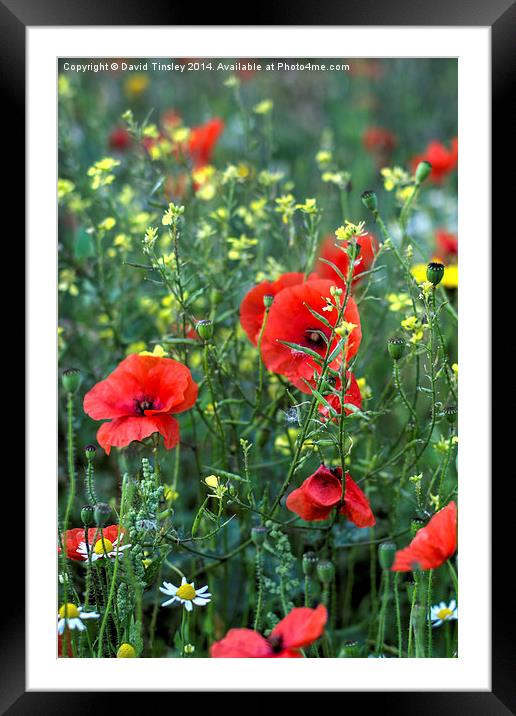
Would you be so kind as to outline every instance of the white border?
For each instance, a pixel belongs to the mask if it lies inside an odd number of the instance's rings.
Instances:
[[[490,690],[490,398],[489,394],[490,258],[490,28],[260,27],[202,28],[138,27],[28,28],[28,180],[28,358],[27,607],[27,690],[108,690],[314,690]],[[459,133],[460,155],[459,187],[460,279],[460,449],[460,605],[459,658],[455,660],[325,660],[158,660],[76,660],[55,658],[55,504],[56,420],[54,411],[56,390],[55,336],[56,314],[55,194],[56,180],[56,57],[131,57],[137,52],[139,57],[202,56],[345,57],[459,57]],[[439,96],[424,100],[439,103]]]

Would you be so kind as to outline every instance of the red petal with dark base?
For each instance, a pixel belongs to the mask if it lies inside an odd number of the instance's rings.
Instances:
[[[450,502],[447,506],[435,514],[426,526],[420,529],[410,544],[405,548],[397,552],[394,564],[391,569],[397,571],[429,570],[438,568],[454,554],[457,548],[457,510],[455,502]]]

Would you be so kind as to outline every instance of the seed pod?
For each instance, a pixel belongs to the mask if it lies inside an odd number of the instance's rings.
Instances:
[[[89,462],[93,460],[96,454],[96,446],[92,444],[87,444],[84,449],[86,460]]]
[[[427,265],[426,274],[427,280],[435,286],[437,286],[441,281],[444,275],[445,268],[443,264],[439,262],[431,262]]]
[[[417,184],[421,184],[427,179],[430,174],[432,169],[432,165],[428,161],[424,160],[419,162],[416,168],[415,173],[415,179]]]
[[[319,579],[323,584],[327,584],[331,583],[334,577],[335,571],[334,565],[331,561],[327,560],[322,560],[317,563],[317,574]]]
[[[263,303],[265,308],[270,308],[272,305],[274,300],[274,296],[269,294],[267,294],[263,296]]]
[[[378,555],[380,566],[385,570],[389,570],[393,564],[395,559],[396,549],[396,545],[393,541],[388,541],[380,544],[378,550]]]
[[[209,319],[199,321],[196,325],[196,330],[198,334],[203,341],[209,341],[213,336],[213,322]]]
[[[64,388],[66,392],[72,395],[76,393],[80,385],[82,378],[80,371],[77,369],[71,368],[65,370],[62,375],[62,383]]]
[[[446,419],[450,425],[455,423],[457,418],[457,406],[453,405],[452,405],[445,407],[444,412]]]
[[[361,647],[357,641],[347,641],[343,646],[339,654],[339,658],[356,658],[360,656],[361,651]]]
[[[371,190],[366,190],[361,195],[361,199],[363,204],[366,208],[372,212],[377,212],[378,208],[377,196],[375,192]]]
[[[303,554],[302,563],[302,567],[304,575],[309,576],[313,574],[314,570],[317,566],[318,558],[315,552],[310,551]]]
[[[397,361],[401,359],[404,353],[405,349],[405,341],[401,338],[394,337],[388,340],[388,350],[390,355],[393,360]]]
[[[82,507],[81,512],[81,519],[85,527],[93,526],[95,523],[95,508],[89,504]]]
[[[423,520],[418,518],[415,518],[411,520],[410,529],[412,537],[414,537],[420,529],[424,526],[424,522]]]
[[[112,511],[110,506],[105,503],[98,503],[95,507],[94,514],[95,522],[97,526],[102,527],[106,525],[109,520]]]

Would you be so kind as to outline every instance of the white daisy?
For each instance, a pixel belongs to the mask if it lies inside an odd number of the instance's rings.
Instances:
[[[63,634],[65,627],[67,626],[69,630],[76,630],[83,631],[87,628],[82,621],[86,619],[97,619],[101,616],[95,612],[85,612],[81,606],[78,607],[71,603],[64,604],[59,608],[58,615],[57,630],[59,634]]]
[[[441,625],[446,621],[454,619],[457,620],[458,616],[456,600],[452,599],[448,605],[443,601],[436,605],[432,606],[430,616],[432,623],[432,627],[436,627]]]
[[[173,603],[177,602],[184,605],[187,611],[192,611],[193,605],[200,606],[204,606],[211,601],[211,594],[207,592],[208,585],[196,590],[193,583],[189,584],[183,576],[180,587],[176,587],[168,582],[163,582],[163,586],[159,588],[161,592],[171,597],[171,598],[163,602],[161,606],[168,606]]]
[[[87,546],[85,542],[80,543],[76,551],[84,560],[88,560],[90,552],[92,562],[102,558],[116,558],[117,552],[121,558],[123,550],[128,549],[131,545],[120,545],[125,534],[123,533],[112,542],[104,536],[97,540],[94,546],[90,545]]]

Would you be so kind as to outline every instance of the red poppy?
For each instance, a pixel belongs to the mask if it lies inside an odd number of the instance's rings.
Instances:
[[[357,238],[357,243],[360,249],[353,268],[353,284],[357,283],[360,279],[360,275],[369,270],[374,263],[375,255],[378,250],[378,243],[376,239],[373,235],[369,233]],[[338,241],[334,235],[330,235],[325,238],[320,250],[319,259],[324,259],[336,265],[342,274],[347,278],[349,265],[349,257],[345,250],[348,245],[348,241]],[[342,287],[343,283],[339,276],[332,267],[318,259],[316,266],[317,274],[322,278],[331,279],[335,283]]]
[[[121,126],[113,129],[110,134],[108,142],[110,149],[117,151],[124,151],[130,147],[133,141],[131,136],[128,130],[125,127]]]
[[[68,530],[64,533],[63,538],[68,558],[77,561],[85,561],[88,556],[78,552],[80,544],[85,542],[85,530],[82,526],[81,528],[73,528]],[[117,525],[110,525],[103,528],[96,527],[88,528],[88,545],[93,546],[102,538],[109,544],[114,545],[118,544],[119,533],[121,535],[120,542],[122,542],[126,532]],[[58,553],[61,553],[61,548],[58,546]]]
[[[432,165],[430,180],[435,183],[441,183],[447,175],[456,168],[458,159],[458,142],[456,138],[451,141],[451,148],[448,150],[440,141],[433,141],[429,143],[424,154],[413,159],[411,163],[414,171],[419,162],[425,160]]]
[[[410,544],[405,548],[396,553],[395,561],[391,569],[395,571],[403,571],[426,570],[438,568],[454,554],[457,548],[457,511],[456,504],[452,501],[432,517],[427,525],[419,530]]]
[[[390,131],[380,127],[368,127],[363,134],[363,144],[367,151],[373,152],[390,153],[396,145],[396,136]]]
[[[276,296],[271,308],[261,344],[262,357],[267,370],[284,375],[291,380],[313,380],[315,373],[320,373],[320,367],[314,358],[300,351],[284,345],[280,340],[308,348],[323,357],[328,351],[323,335],[329,340],[333,331],[312,315],[308,307],[325,317],[332,327],[336,325],[338,317],[336,308],[329,312],[324,312],[323,308],[327,305],[325,299],[332,299],[330,289],[335,285],[335,281],[317,279],[281,290]],[[342,320],[355,325],[348,337],[346,354],[348,361],[357,353],[362,336],[358,309],[354,299],[349,296]],[[340,351],[329,366],[337,370],[342,361],[342,355]],[[340,337],[334,333],[330,346],[331,351],[336,348]]]
[[[140,441],[157,432],[163,436],[165,447],[170,450],[179,442],[179,424],[171,414],[182,412],[192,407],[197,399],[198,387],[194,381],[188,368],[173,359],[133,354],[123,360],[106,379],[96,384],[84,397],[84,411],[95,420],[111,420],[102,425],[97,432],[97,439],[108,455],[112,446],[119,447],[127,446],[133,441]]]
[[[299,650],[312,644],[322,635],[327,619],[327,611],[325,606],[320,605],[315,609],[305,607],[295,608],[283,619],[275,627],[267,639],[251,629],[231,629],[223,639],[213,644],[211,648],[211,658],[299,658],[303,656]]]
[[[452,256],[455,257],[458,255],[458,240],[457,235],[438,228],[436,232],[436,243],[439,251],[439,255],[444,259]]]
[[[188,141],[188,151],[193,163],[195,169],[201,168],[209,163],[216,143],[224,128],[224,122],[219,118],[215,118],[202,125],[192,128]]]
[[[263,300],[265,295],[275,296],[281,291],[286,288],[303,283],[305,279],[303,273],[284,273],[280,278],[273,282],[269,281],[264,281],[254,287],[247,293],[242,302],[240,308],[240,322],[250,341],[257,346],[259,334],[263,323],[265,308]],[[315,273],[310,277],[316,277]]]
[[[334,508],[340,505],[342,494],[342,467],[332,468],[321,465],[314,474],[307,478],[300,487],[289,494],[286,501],[286,507],[306,521],[318,521],[327,519]],[[364,493],[352,479],[347,472],[346,477],[344,502],[339,512],[360,528],[375,526],[376,521],[368,500]]]

